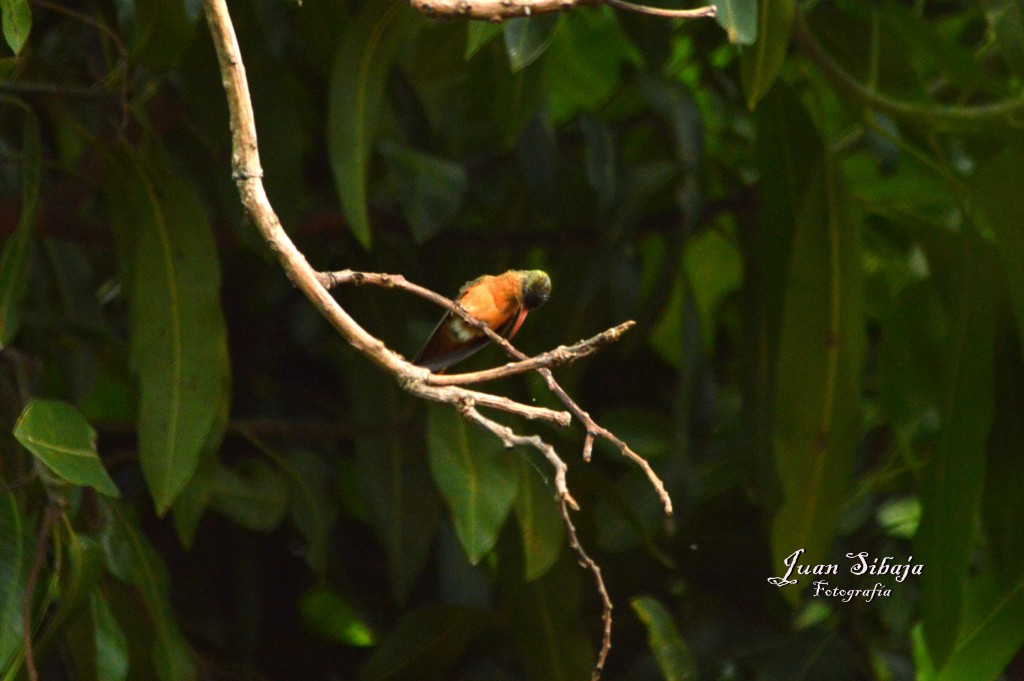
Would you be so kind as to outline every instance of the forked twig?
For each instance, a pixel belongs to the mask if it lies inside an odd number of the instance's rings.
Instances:
[[[220,68],[229,108],[232,143],[232,171],[243,206],[284,269],[287,276],[349,344],[389,374],[406,391],[421,398],[451,405],[465,418],[494,434],[508,446],[527,445],[541,452],[554,468],[557,498],[570,543],[582,565],[594,575],[603,606],[604,636],[593,679],[599,678],[611,644],[612,603],[606,591],[599,566],[582,549],[568,514],[568,507],[579,508],[566,486],[567,466],[551,445],[535,435],[526,437],[480,414],[478,406],[494,408],[527,418],[540,419],[562,426],[568,425],[571,413],[580,419],[587,431],[583,457],[589,459],[594,437],[604,437],[644,468],[659,494],[668,514],[672,504],[661,482],[647,463],[607,430],[597,425],[558,385],[548,367],[580,357],[613,340],[630,327],[629,322],[569,348],[559,348],[531,360],[452,301],[406,281],[401,275],[375,275],[346,271],[334,273],[316,273],[285,232],[265,192],[249,88],[237,40],[225,0],[204,0],[204,7]],[[479,328],[520,362],[489,372],[475,372],[460,380],[457,375],[442,378],[410,363],[360,326],[327,290],[338,283],[367,283],[402,288],[433,300]],[[463,385],[530,370],[538,371],[569,411],[565,412],[521,404],[507,398],[467,389]]]

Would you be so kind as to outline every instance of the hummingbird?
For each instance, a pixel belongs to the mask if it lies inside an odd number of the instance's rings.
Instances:
[[[508,338],[513,338],[529,312],[546,302],[551,292],[551,280],[546,272],[539,270],[509,270],[499,275],[485,275],[467,282],[459,291],[457,302],[473,317],[483,322],[494,331]],[[488,341],[486,334],[449,311],[442,318],[413,363],[439,373],[481,349]]]

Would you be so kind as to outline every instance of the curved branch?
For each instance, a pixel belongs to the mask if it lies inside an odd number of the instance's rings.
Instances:
[[[634,321],[628,321],[570,346],[561,346],[531,358],[507,364],[503,366],[481,371],[456,374],[431,374],[427,380],[428,384],[438,386],[465,385],[491,381],[544,368],[559,366],[585,357],[614,342],[635,325]],[[360,272],[344,270],[335,272],[319,273],[318,278],[327,289],[343,284],[362,285],[370,284],[386,288],[398,288],[428,300],[458,315],[468,323],[486,332],[491,330],[472,316],[456,302],[421,286],[408,281],[403,275],[395,274]]]
[[[598,567],[581,548],[568,515],[567,507],[577,508],[565,481],[567,466],[552,447],[539,438],[516,435],[511,429],[482,416],[475,407],[481,406],[504,410],[528,418],[543,419],[563,426],[568,424],[571,412],[585,425],[584,458],[588,460],[595,436],[605,437],[620,447],[620,451],[643,467],[662,500],[667,513],[671,514],[671,502],[661,482],[647,463],[608,431],[598,426],[560,387],[546,365],[533,368],[544,378],[549,388],[568,407],[569,413],[520,404],[506,398],[466,389],[457,385],[431,385],[433,375],[429,370],[410,363],[360,326],[329,293],[328,288],[342,282],[370,283],[370,275],[348,271],[324,274],[315,271],[285,232],[267,197],[263,184],[254,117],[244,66],[225,0],[204,0],[204,8],[220,68],[229,107],[233,176],[244,208],[293,283],[349,344],[393,377],[405,391],[422,398],[452,405],[465,418],[488,430],[509,446],[528,445],[541,451],[555,469],[556,492],[571,545],[583,565],[594,574],[603,605],[604,635],[593,679],[599,679],[610,645],[611,604]],[[415,289],[477,326],[517,360],[530,359],[450,300],[409,283],[397,275],[377,275],[374,283]]]
[[[812,34],[802,13],[797,10],[793,26],[793,35],[799,47],[837,89],[851,98],[858,100],[865,105],[892,116],[930,122],[949,127],[976,127],[993,121],[1009,119],[1024,112],[1024,93],[1002,100],[990,103],[964,106],[933,104],[919,104],[892,98],[862,84],[840,66],[824,49]]]
[[[506,365],[513,367],[532,360],[485,324],[470,315],[458,304],[434,292],[412,283],[401,275],[370,273],[342,270],[342,271],[318,274],[319,281],[327,288],[342,284],[364,285],[370,284],[388,288],[400,288],[425,298],[457,314],[469,324],[481,330],[494,342],[504,349],[508,355],[517,360],[519,364]],[[589,463],[595,438],[603,438],[618,448],[621,454],[632,461],[642,469],[658,495],[666,515],[672,515],[673,509],[671,499],[662,481],[647,461],[611,432],[601,426],[562,389],[547,366],[540,365],[533,369],[544,378],[548,388],[584,426],[586,433],[583,448],[583,459]],[[446,381],[434,374],[432,378],[427,378],[428,383]],[[455,374],[448,377],[452,383],[458,383],[461,375]]]
[[[683,19],[708,18],[716,16],[716,8],[712,6],[676,10],[657,8],[634,4],[623,0],[411,0],[412,8],[432,18],[453,18],[489,21],[497,23],[510,19],[567,11],[584,6],[598,6],[604,4],[623,10],[661,17]]]
[[[682,9],[676,10],[639,5],[621,0],[604,0],[604,4],[619,9],[657,17],[683,19],[706,18],[713,18],[717,16],[717,8],[713,5],[690,9]]]

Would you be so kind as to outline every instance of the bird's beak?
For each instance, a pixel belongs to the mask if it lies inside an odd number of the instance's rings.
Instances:
[[[510,339],[514,336],[522,324],[526,317],[528,313],[528,309],[526,307],[522,307],[520,311],[516,321],[508,337]]]

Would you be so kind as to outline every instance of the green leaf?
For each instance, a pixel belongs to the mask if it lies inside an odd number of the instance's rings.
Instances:
[[[0,0],[0,17],[2,17],[2,30],[7,43],[16,56],[20,53],[30,34],[32,23],[31,11],[28,0]]]
[[[126,638],[101,591],[96,589],[90,596],[90,608],[93,628],[95,651],[96,674],[99,681],[121,681],[127,678],[129,668],[128,649]]]
[[[945,314],[938,296],[930,282],[917,282],[909,285],[900,292],[890,312],[881,322],[881,338],[878,349],[878,384],[879,406],[884,416],[893,424],[913,423],[929,412],[940,402],[942,369],[942,342],[947,333]]]
[[[118,497],[120,493],[104,468],[97,454],[95,445],[96,433],[82,415],[72,406],[59,401],[38,399],[30,402],[24,409],[15,426],[14,433],[17,440],[59,477],[73,484],[89,486],[109,496]]]
[[[378,370],[361,359],[349,364],[356,436],[354,440],[359,489],[368,511],[370,524],[387,554],[389,579],[396,602],[404,603],[413,582],[426,562],[441,513],[441,503],[431,479],[422,431],[412,431],[403,421],[402,412],[409,407],[402,399],[402,394],[393,383],[377,381]],[[366,390],[366,385],[376,385],[375,390]]]
[[[274,460],[287,473],[291,502],[290,517],[295,526],[306,540],[305,559],[319,579],[323,579],[327,569],[327,555],[330,533],[336,519],[338,510],[327,477],[327,470],[321,457],[306,451],[294,450],[284,456],[274,455]]]
[[[748,45],[754,43],[758,36],[758,0],[717,0],[713,3],[717,11],[716,19],[719,24],[727,33],[730,42],[735,44]]]
[[[518,487],[519,491],[515,499],[514,510],[521,532],[525,562],[525,579],[529,581],[540,577],[556,562],[565,540],[565,530],[557,506],[553,488],[549,487],[538,473],[525,458],[520,458],[517,465],[519,477]]]
[[[584,620],[580,611],[581,581],[585,576],[568,550],[544,576],[528,582],[522,580],[521,569],[516,560],[507,560],[504,552],[499,563],[503,570],[504,600],[509,611],[510,628],[520,650],[520,659],[525,673],[522,678],[549,681],[576,681],[590,677],[594,661],[594,654],[591,638],[580,626]]]
[[[504,27],[501,23],[488,22],[482,21],[469,21],[467,24],[467,38],[464,58],[468,60],[485,45],[501,33]]]
[[[22,149],[23,162],[22,169],[22,208],[18,226],[6,242],[0,260],[0,349],[9,344],[17,332],[20,320],[20,306],[27,290],[32,237],[35,229],[41,173],[41,145],[38,121],[32,109],[18,100],[0,97],[0,102],[12,103],[23,110]],[[6,29],[7,5],[5,1],[4,24]]]
[[[256,531],[268,531],[277,527],[289,509],[289,486],[280,471],[270,467],[266,462],[260,459],[248,459],[234,468],[219,466],[211,488],[210,508],[230,518],[240,526]]]
[[[155,638],[152,653],[152,662],[160,681],[193,681],[197,677],[195,665],[188,644],[174,620],[168,600],[169,579],[166,567],[155,550],[136,525],[117,505],[110,505],[108,521],[101,538],[101,545],[104,551],[109,571],[119,579],[137,588],[147,611]]]
[[[556,13],[526,18],[528,17],[510,19],[504,23],[504,37],[506,52],[512,72],[518,72],[533,63],[544,53],[551,41],[554,33],[560,22],[561,15]]]
[[[407,612],[400,616],[395,628],[367,661],[358,674],[359,681],[385,681],[389,679],[432,679],[451,678],[450,671],[472,641],[488,627],[494,625],[494,616],[489,612],[457,606],[439,606],[434,608]]]
[[[1024,208],[1024,198],[1017,189],[1024,180],[1024,170],[1019,161],[1024,149],[1021,145],[1012,145],[1002,153],[989,160],[979,168],[971,187],[978,206],[988,219],[994,232],[999,254],[1006,272],[1008,287],[1019,330],[1024,328],[1024,231],[1020,227],[1020,217]]]
[[[692,654],[680,636],[671,616],[658,600],[649,596],[642,596],[631,599],[630,604],[648,631],[648,644],[656,659],[665,681],[684,681],[696,678],[696,672]]]
[[[337,190],[352,233],[364,247],[369,248],[372,240],[367,208],[368,169],[378,120],[385,101],[385,85],[396,47],[408,32],[410,10],[402,4],[381,0],[374,0],[366,5],[362,13],[346,30],[340,41],[330,76],[329,91],[328,147]]]
[[[762,206],[760,219],[738,230],[744,265],[744,286],[741,296],[742,316],[741,337],[747,339],[741,346],[744,405],[744,450],[749,452],[751,473],[760,499],[767,508],[775,508],[780,498],[773,450],[774,400],[779,345],[786,292],[787,265],[790,260],[799,207],[809,177],[819,164],[821,143],[814,131],[814,125],[797,96],[782,82],[767,93],[757,111],[757,158]]]
[[[795,0],[759,0],[757,12],[757,39],[751,48],[742,50],[740,56],[741,78],[748,108],[753,111],[759,100],[765,95],[775,82],[788,51],[791,38],[792,25],[796,6]]]
[[[67,561],[61,561],[59,579],[60,598],[42,633],[34,645],[34,654],[40,658],[45,658],[54,642],[65,635],[68,629],[78,618],[91,595],[96,592],[96,588],[103,573],[103,554],[96,542],[90,537],[82,536],[72,532],[66,542],[62,542],[67,557]]]
[[[431,468],[434,479],[450,509],[455,528],[471,563],[476,564],[495,545],[500,530],[516,498],[518,477],[512,454],[506,451],[500,441],[459,416],[455,410],[449,407],[431,404],[428,413],[428,444]]]
[[[846,500],[855,450],[861,436],[861,367],[864,350],[864,324],[862,316],[862,262],[859,222],[852,218],[843,179],[833,159],[826,157],[806,186],[804,198],[799,211],[788,270],[774,401],[774,436],[776,464],[784,499],[772,525],[772,546],[776,564],[798,549],[806,550],[804,561],[809,564],[824,563],[832,543],[838,516]],[[785,589],[785,596],[794,604],[809,580]]]
[[[304,624],[313,632],[327,639],[349,646],[362,647],[378,645],[377,638],[368,624],[360,617],[353,607],[336,592],[328,587],[322,586],[308,592],[301,597],[299,608]]]
[[[0,591],[0,674],[4,673],[22,649],[23,617],[23,597],[31,562],[31,557],[27,550],[26,535],[24,522],[13,494],[1,494],[0,499],[0,537],[4,537],[0,544],[0,584],[5,585]]]
[[[691,238],[686,244],[684,256],[684,265],[689,283],[700,315],[702,336],[706,348],[712,348],[718,326],[717,321],[718,308],[725,297],[736,291],[742,283],[743,265],[741,257],[735,245],[716,230],[707,230]]]
[[[940,669],[947,661],[958,638],[966,585],[972,560],[974,530],[983,490],[985,441],[992,421],[993,401],[994,286],[990,276],[995,267],[982,251],[981,238],[971,230],[965,230],[958,245],[953,272],[942,272],[951,286],[951,331],[944,369],[943,393],[940,407],[941,433],[934,458],[924,470],[921,486],[923,513],[914,548],[918,561],[928,567],[921,580],[922,597],[921,608],[923,631],[932,659]]]
[[[1017,0],[981,0],[981,4],[993,36],[1004,60],[1011,70],[1018,75],[1024,75],[1024,4]]]
[[[988,437],[983,504],[983,518],[993,572],[1001,584],[1010,584],[1019,580],[1024,572],[1024,532],[1020,531],[1024,518],[1024,466],[1020,465],[1024,458],[1024,420],[1020,419],[1024,411],[1024,359],[1019,335],[1005,330],[997,338],[994,358],[994,411],[992,427]]]
[[[118,202],[119,234],[130,261],[122,264],[130,269],[133,362],[139,379],[139,455],[143,473],[159,514],[165,513],[190,479],[224,409],[224,377],[229,375],[225,321],[220,304],[220,271],[215,242],[196,188],[171,173],[155,172],[136,161],[111,189],[111,202]]]
[[[595,111],[615,93],[622,83],[622,73],[626,64],[637,67],[643,64],[642,56],[620,27],[617,13],[606,5],[583,12],[575,12],[562,15],[559,29],[554,33],[545,58],[544,68],[551,118],[557,124],[567,122],[581,111]]]
[[[467,186],[467,176],[463,167],[459,164],[392,143],[383,143],[380,148],[388,163],[392,190],[403,208],[416,243],[423,243],[435,235],[462,207]]]
[[[151,67],[161,72],[170,71],[178,65],[191,43],[195,27],[195,17],[190,18],[186,10],[186,3],[181,0],[135,0],[135,2],[123,4],[124,10],[120,16],[129,23],[134,30],[133,57],[140,57]]]
[[[606,122],[591,116],[584,115],[579,117],[579,127],[584,140],[584,160],[587,182],[598,196],[598,214],[602,221],[607,214],[618,189],[618,175],[620,171],[617,160],[615,142],[612,129]]]
[[[1001,589],[993,582],[985,578],[979,578],[969,582],[966,594],[966,610],[963,629],[946,663],[939,668],[932,681],[960,681],[967,678],[973,681],[993,681],[997,679],[1024,644],[1024,580],[1018,582],[1009,589]]]
[[[190,549],[200,520],[208,505],[213,492],[214,483],[221,466],[217,453],[222,442],[228,426],[232,388],[231,367],[226,360],[221,367],[222,371],[218,411],[206,441],[201,449],[195,472],[173,503],[173,519],[176,532],[182,544],[186,549]]]

